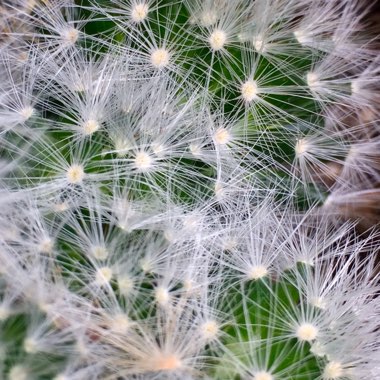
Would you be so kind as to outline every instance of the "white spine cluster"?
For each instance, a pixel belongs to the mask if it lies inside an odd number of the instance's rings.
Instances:
[[[0,13],[0,377],[12,380],[227,379],[274,380],[308,379],[329,380],[379,379],[379,302],[378,233],[373,227],[378,221],[380,169],[379,164],[379,61],[372,35],[362,26],[367,11],[358,1],[292,0],[187,0],[171,1],[133,0],[89,1],[87,6],[71,0],[3,0]]]

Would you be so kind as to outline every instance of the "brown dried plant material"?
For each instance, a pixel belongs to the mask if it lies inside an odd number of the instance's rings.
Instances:
[[[342,193],[332,193],[327,199],[323,207],[328,210],[331,214],[337,214],[346,219],[358,220],[359,224],[358,225],[359,230],[365,230],[375,226],[380,227],[380,189],[369,189],[354,192]]]

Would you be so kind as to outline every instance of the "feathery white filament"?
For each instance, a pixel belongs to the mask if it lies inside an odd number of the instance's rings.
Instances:
[[[35,111],[33,107],[29,106],[27,106],[20,110],[19,113],[22,118],[24,122],[31,118],[34,115]]]
[[[310,148],[309,144],[306,139],[298,139],[295,145],[294,151],[295,150],[296,157],[301,157],[305,155],[309,149]]]
[[[230,251],[237,247],[238,246],[238,242],[237,239],[233,236],[228,236],[222,239],[222,249],[225,250]]]
[[[90,119],[83,123],[82,128],[83,126],[83,131],[85,135],[90,135],[99,130],[100,128],[100,126],[98,122],[94,119]]]
[[[200,328],[202,337],[207,340],[211,340],[216,338],[220,330],[219,327],[218,323],[215,321],[211,320],[203,323]]]
[[[63,374],[59,374],[52,379],[54,380],[69,380],[69,378]]]
[[[0,305],[0,322],[3,321],[5,321],[11,314],[11,313],[8,307],[7,307]]]
[[[29,374],[24,367],[20,365],[15,365],[17,366],[12,367],[9,372],[8,375],[8,379],[11,380],[28,380],[29,376]]]
[[[215,195],[218,200],[222,200],[224,198],[226,191],[225,193],[225,189],[222,183],[218,182],[215,183],[214,189]]]
[[[159,157],[162,156],[165,151],[165,146],[163,144],[157,143],[153,143],[152,146],[152,150],[155,155]]]
[[[67,181],[71,184],[78,184],[82,182],[84,178],[85,174],[83,166],[78,164],[72,164],[68,169],[66,173],[66,177]]]
[[[134,160],[134,165],[136,168],[137,169],[141,171],[147,171],[152,167],[153,161],[152,157],[147,153],[143,151],[136,153]]]
[[[176,354],[162,354],[164,353],[160,354],[156,357],[152,359],[152,366],[151,370],[154,371],[174,371],[179,369],[183,366],[181,361]]]
[[[201,154],[202,153],[201,148],[199,145],[195,144],[194,145],[193,143],[189,145],[189,149],[191,153],[194,157],[199,157]]]
[[[126,276],[121,276],[123,277],[119,277],[117,281],[119,290],[121,294],[125,295],[123,296],[129,295],[133,288],[133,281],[130,277]]]
[[[34,354],[38,352],[38,346],[36,341],[31,338],[27,338],[24,340],[23,347],[26,353],[30,354]]]
[[[334,361],[330,361],[325,367],[323,373],[323,379],[326,380],[333,380],[341,378],[344,374],[344,371],[341,363]]]
[[[95,283],[99,286],[104,286],[108,284],[111,280],[113,275],[113,271],[112,268],[108,267],[102,267],[97,269],[95,279]]]
[[[218,51],[224,48],[225,45],[227,41],[227,35],[223,30],[217,29],[213,31],[209,37],[208,41],[210,46],[213,51]]]
[[[114,140],[115,151],[117,152],[117,156],[119,157],[123,157],[127,154],[128,150],[130,150],[132,146],[129,140],[124,138],[118,138]]]
[[[191,292],[194,288],[194,281],[190,279],[187,279],[183,281],[183,289],[187,292]]]
[[[243,99],[247,102],[251,102],[257,98],[258,96],[258,86],[256,81],[252,80],[247,80],[249,81],[244,82],[241,87],[241,94]]]
[[[72,27],[70,27],[63,31],[62,30],[61,36],[64,41],[66,45],[74,45],[77,41],[79,37],[79,31],[76,29]]]
[[[160,48],[153,50],[150,57],[151,63],[155,68],[160,69],[161,69],[169,65],[170,61],[170,54],[168,50],[163,48]]]
[[[52,239],[46,238],[39,244],[39,251],[42,253],[48,254],[52,252],[54,245],[54,243]]]
[[[304,46],[311,44],[313,41],[313,40],[312,36],[308,33],[300,29],[296,30],[293,33],[296,39],[299,43],[300,44]]]
[[[351,86],[351,92],[353,95],[357,95],[360,94],[361,87],[359,82],[356,80],[352,80],[351,83],[350,88]]]
[[[309,342],[315,340],[318,334],[318,328],[313,325],[314,324],[308,323],[304,323],[300,325],[299,325],[296,330],[296,336],[300,341]]]
[[[57,203],[52,206],[54,207],[52,207],[54,211],[60,213],[68,210],[69,209],[69,205],[68,205],[67,201],[62,202],[58,203]]]
[[[232,139],[232,136],[230,132],[225,128],[218,128],[220,129],[216,130],[213,137],[216,144],[219,145],[225,145],[229,143]]]
[[[217,19],[218,21],[218,16],[216,12],[211,10],[206,10],[202,12],[200,16],[200,24],[205,27],[207,27],[211,26],[216,23]]]
[[[157,303],[161,306],[166,306],[168,303],[170,299],[169,291],[166,288],[162,287],[157,287],[155,290],[155,299]]]
[[[131,17],[132,21],[136,23],[140,23],[145,20],[147,16],[149,11],[149,7],[148,4],[142,2],[140,3],[134,4],[131,10]]]
[[[319,357],[322,357],[326,355],[326,353],[324,347],[320,342],[316,341],[311,345],[310,350],[310,352]]]
[[[310,302],[311,305],[320,309],[324,309],[326,308],[326,304],[325,300],[321,297],[315,297],[311,299]]]
[[[306,79],[308,86],[312,91],[316,91],[322,88],[323,86],[317,73],[313,72],[308,72],[306,76]]]
[[[265,371],[260,371],[256,373],[255,373],[252,379],[253,380],[273,380],[273,377],[269,372]]]
[[[265,45],[266,45],[264,41],[263,36],[260,34],[253,39],[253,45],[256,51],[260,52],[264,52],[265,50]]]
[[[108,256],[109,254],[106,248],[101,246],[94,246],[91,250],[92,256],[99,260],[105,260]]]
[[[248,278],[251,280],[256,280],[261,279],[267,276],[268,274],[268,270],[265,266],[261,265],[255,265],[257,266],[252,266],[248,271]]]
[[[114,332],[119,334],[123,334],[127,333],[131,326],[131,322],[127,316],[123,314],[120,314],[113,316],[110,322],[110,329]]]

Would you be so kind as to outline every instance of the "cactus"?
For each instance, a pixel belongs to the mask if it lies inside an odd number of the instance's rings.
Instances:
[[[374,184],[380,183],[377,92],[380,70],[374,35],[364,22],[369,10],[357,0],[326,1],[284,0],[6,0],[1,9],[0,71],[2,80],[0,93],[0,377],[11,380],[173,379],[293,380],[335,380],[376,379],[379,375],[378,231],[370,226],[380,194]]]

